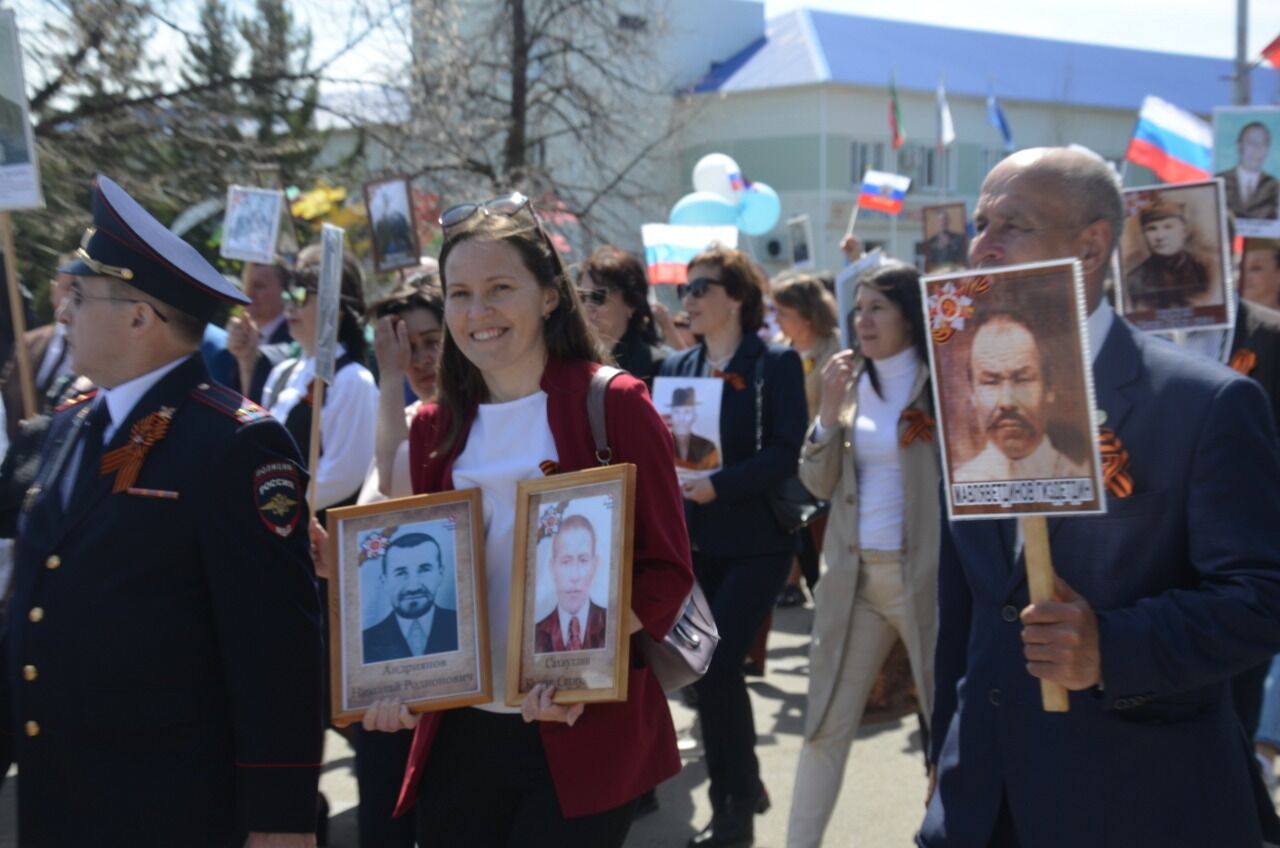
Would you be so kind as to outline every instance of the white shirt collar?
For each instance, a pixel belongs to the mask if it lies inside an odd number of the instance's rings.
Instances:
[[[580,638],[585,645],[587,637],[587,618],[591,602],[587,601],[576,615],[571,615],[557,605],[557,610],[563,642],[566,646],[569,644],[570,636],[569,632],[570,622],[573,618],[577,618],[579,625]]]
[[[1115,312],[1109,301],[1103,296],[1092,313],[1088,316],[1087,325],[1091,363],[1095,363],[1115,319]]]
[[[277,317],[265,323],[259,327],[259,343],[262,344],[268,343],[270,338],[276,331],[286,320],[286,315],[282,312]]]
[[[429,643],[430,634],[433,623],[436,608],[434,604],[422,617],[415,619],[405,618],[395,613],[396,620],[407,643],[409,643],[409,636],[410,630],[415,622],[419,624],[427,638]]]
[[[119,425],[124,422],[142,397],[166,375],[193,356],[198,356],[199,352],[179,358],[150,372],[144,374],[111,389],[100,389],[101,402],[106,402],[111,421],[104,433],[104,440],[109,442]]]

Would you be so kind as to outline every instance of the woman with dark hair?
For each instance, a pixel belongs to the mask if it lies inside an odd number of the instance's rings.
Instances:
[[[712,822],[688,843],[695,846],[750,845],[754,834],[753,814],[768,807],[755,750],[755,726],[742,667],[754,638],[775,602],[798,546],[796,536],[779,528],[769,505],[769,494],[795,473],[806,417],[801,361],[794,349],[765,344],[756,334],[763,324],[765,279],[749,258],[739,251],[713,246],[688,263],[688,281],[679,289],[692,331],[703,341],[666,359],[660,376],[720,377],[725,380],[719,417],[722,469],[708,476],[683,483],[695,573],[709,600],[722,639],[707,673],[695,686],[713,809]]]
[[[778,326],[790,344],[802,357],[806,401],[809,422],[816,418],[822,395],[822,371],[826,364],[840,349],[836,301],[817,276],[793,271],[779,275],[773,283],[773,299]],[[812,593],[819,579],[819,550],[826,524],[826,517],[822,515],[800,533],[801,551],[778,601],[778,607],[802,606],[805,599],[800,584],[802,574]]]
[[[680,769],[675,734],[665,696],[637,644],[632,649],[626,702],[567,706],[553,704],[554,688],[536,685],[519,708],[506,707],[504,691],[517,482],[542,476],[546,467],[566,472],[598,466],[588,418],[588,387],[604,356],[557,254],[525,197],[517,195],[453,207],[440,218],[445,238],[439,261],[445,300],[445,327],[436,402],[424,405],[410,426],[412,488],[417,494],[478,486],[484,501],[488,622],[494,693],[491,703],[412,717],[399,702],[379,702],[364,717],[366,729],[391,731],[417,726],[400,801],[401,812],[416,803],[421,845],[622,846],[639,796]],[[624,374],[613,379],[605,394],[606,427],[614,462],[636,464],[631,630],[663,639],[680,613],[692,587],[688,539],[683,522],[670,438],[641,381]]]
[[[577,282],[579,294],[586,308],[586,314],[604,344],[611,349],[616,364],[650,386],[669,350],[662,348],[648,298],[648,282],[644,267],[633,255],[617,247],[606,246],[598,249],[580,265]]]
[[[936,631],[936,587],[940,523],[938,493],[941,468],[933,437],[926,337],[917,270],[898,262],[869,273],[857,283],[854,308],[860,350],[836,353],[822,371],[823,391],[818,413],[803,447],[798,474],[808,490],[833,504],[823,541],[827,568],[816,592],[805,729],[788,826],[788,846],[819,846],[837,799],[848,756],[876,676],[899,637],[905,643],[921,708],[929,716],[933,682],[933,650]]]
[[[316,510],[354,503],[373,457],[378,389],[370,372],[363,364],[366,352],[364,329],[363,273],[352,255],[344,253],[341,282],[340,313],[335,377],[325,394],[320,431],[321,446],[317,468],[308,469],[316,483]],[[291,432],[303,457],[309,457],[312,409],[312,386],[315,370],[314,354],[317,337],[317,300],[321,255],[320,245],[309,245],[299,253],[292,287],[285,291],[286,317],[293,339],[300,345],[302,355],[284,361],[273,368],[266,382],[263,404]]]

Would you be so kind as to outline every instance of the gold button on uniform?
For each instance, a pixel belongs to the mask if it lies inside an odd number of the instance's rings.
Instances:
[[[33,607],[29,612],[28,618],[31,623],[38,623],[43,619],[44,615],[43,609],[40,607]]]
[[[45,564],[47,569],[52,570],[59,568],[61,564],[60,556],[53,555],[48,557]]]
[[[27,736],[34,737],[40,733],[40,725],[35,721],[27,721],[25,724],[25,731]]]
[[[25,665],[23,668],[23,677],[28,682],[33,681],[38,677],[38,671],[34,665]]]

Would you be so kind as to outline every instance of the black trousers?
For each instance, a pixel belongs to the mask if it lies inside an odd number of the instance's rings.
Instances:
[[[756,733],[750,700],[743,671],[744,661],[757,633],[788,576],[792,555],[788,553],[739,558],[711,557],[695,552],[693,556],[694,572],[708,598],[721,638],[707,673],[695,686],[712,806],[718,810],[728,798],[746,801],[760,794],[759,763],[755,753]]]
[[[416,825],[412,816],[392,817],[404,775],[414,732],[407,730],[394,733],[370,732],[357,725],[354,732],[355,772],[359,795],[357,814],[358,842],[360,848],[414,848]]]
[[[513,848],[531,846],[554,848],[622,848],[636,807],[634,800],[600,814],[571,818],[563,817],[536,722],[525,725],[520,715],[497,714],[469,708],[446,711],[428,757],[417,802],[417,828],[419,844],[433,848]]]

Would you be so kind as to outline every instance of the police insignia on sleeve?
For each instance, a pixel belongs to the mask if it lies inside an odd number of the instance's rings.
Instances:
[[[253,480],[255,503],[260,519],[272,532],[281,537],[288,537],[296,527],[301,517],[302,494],[299,474],[296,466],[286,462],[272,462],[259,467],[254,473]]]

